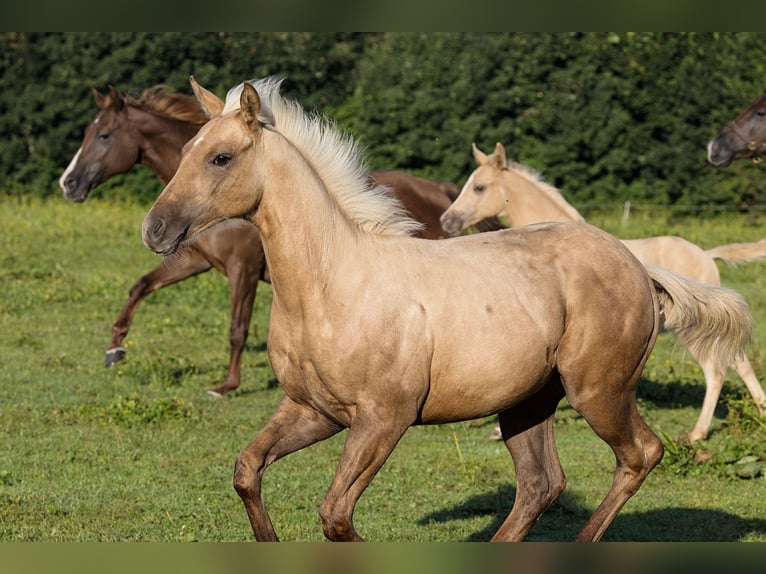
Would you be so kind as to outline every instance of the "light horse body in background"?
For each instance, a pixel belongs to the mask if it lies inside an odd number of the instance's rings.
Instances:
[[[168,254],[223,218],[249,217],[260,230],[272,281],[273,297],[268,345],[270,362],[286,394],[271,419],[237,458],[234,480],[257,540],[278,540],[260,492],[263,471],[277,459],[348,429],[337,471],[319,510],[324,532],[330,540],[362,540],[353,525],[354,506],[409,426],[475,419],[498,413],[505,441],[515,463],[517,483],[515,504],[493,540],[520,540],[566,485],[555,446],[552,416],[564,396],[613,450],[617,462],[611,489],[578,536],[578,540],[598,540],[662,455],[662,443],[638,414],[634,390],[660,327],[660,311],[668,323],[683,323],[685,336],[705,354],[720,343],[739,355],[749,335],[750,319],[745,301],[732,291],[702,285],[662,269],[645,269],[617,239],[585,223],[555,223],[433,241],[410,237],[414,225],[392,198],[370,184],[355,143],[336,128],[278,95],[280,81],[271,78],[233,88],[225,103],[192,80],[193,87],[212,118],[187,147],[178,170],[143,221],[144,243],[157,253]],[[719,337],[717,320],[727,322],[728,330]]]
[[[474,156],[478,165],[465,184],[458,198],[442,216],[443,227],[450,232],[458,232],[470,225],[473,219],[494,215],[505,216],[512,227],[547,221],[585,221],[578,211],[564,199],[559,190],[540,180],[538,176],[527,167],[507,161],[504,147],[498,143],[492,155],[486,155],[474,145]],[[723,245],[706,251],[683,238],[671,236],[645,238],[622,241],[642,263],[666,268],[711,285],[720,286],[720,275],[714,259],[723,259],[730,262],[745,262],[766,258],[766,240],[755,243]],[[706,390],[700,414],[694,428],[686,435],[691,441],[700,440],[707,437],[727,369],[720,369],[712,359],[698,356],[689,350],[702,367],[706,383]],[[743,355],[732,365],[743,381],[762,415],[766,412],[766,396],[748,359]]]
[[[760,162],[760,156],[766,153],[766,92],[753,101],[733,120],[726,125],[717,136],[707,144],[707,159],[710,164],[716,167],[725,167],[738,159],[752,159]]]
[[[168,92],[161,86],[152,86],[136,98],[121,95],[113,88],[105,95],[93,90],[99,112],[87,127],[81,146],[58,182],[66,198],[80,203],[87,198],[90,191],[113,176],[126,172],[139,163],[151,168],[162,182],[167,183],[176,171],[183,147],[207,120],[196,97]],[[111,338],[107,347],[105,365],[110,366],[125,357],[126,350],[123,344],[140,303],[152,292],[215,268],[228,279],[231,306],[229,367],[224,381],[207,392],[218,397],[238,388],[241,378],[241,361],[248,336],[258,281],[270,282],[258,231],[252,224],[239,218],[220,224],[176,255],[163,261],[136,281],[112,328]],[[423,224],[417,235],[431,239],[449,237],[441,228],[439,217],[461,190],[455,183],[434,181],[393,170],[371,172],[370,177],[380,184],[388,186],[412,216]],[[480,229],[496,229],[502,227],[496,219],[478,223]]]

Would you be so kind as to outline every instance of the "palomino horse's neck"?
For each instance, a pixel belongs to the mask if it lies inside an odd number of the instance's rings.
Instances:
[[[512,226],[519,226],[548,221],[585,221],[578,211],[566,201],[557,189],[542,181],[533,174],[511,164],[507,169],[502,170],[503,188],[506,199],[506,206],[504,214]]]
[[[371,235],[360,230],[343,212],[312,166],[306,162],[300,152],[278,134],[266,132],[268,155],[267,166],[263,176],[254,178],[255,186],[262,182],[263,190],[259,205],[252,218],[261,235],[275,296],[285,308],[295,304],[301,307],[305,299],[313,302],[312,289],[321,300],[336,272],[342,272],[343,263],[363,238]]]
[[[128,106],[128,116],[139,135],[140,162],[153,170],[163,183],[167,183],[172,177],[177,169],[180,162],[182,148],[197,132],[201,126],[195,124],[167,117],[144,110],[138,107]]]

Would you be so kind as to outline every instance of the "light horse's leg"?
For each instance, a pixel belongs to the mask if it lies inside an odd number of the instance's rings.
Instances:
[[[127,335],[134,316],[139,305],[146,296],[159,289],[178,282],[198,274],[208,271],[212,266],[199,252],[193,249],[189,249],[182,252],[179,256],[166,259],[149,272],[141,277],[130,289],[129,296],[112,328],[112,336],[106,352],[105,366],[109,367],[124,357],[126,350],[121,344]]]
[[[766,415],[766,394],[755,373],[749,360],[745,356],[735,361],[735,369],[745,384],[751,396],[755,402],[760,415],[762,416]]]
[[[249,445],[242,450],[236,462],[233,483],[246,509],[255,538],[259,541],[279,541],[264,503],[261,492],[262,475],[266,468],[282,457],[334,435],[343,428],[314,410],[296,403],[286,396],[281,402],[269,421]]]
[[[700,414],[694,428],[685,435],[689,441],[698,441],[707,438],[714,414],[715,409],[721,393],[725,374],[715,367],[713,359],[699,360],[706,381],[706,389]],[[744,382],[758,409],[759,413],[763,416],[766,405],[766,396],[749,361],[745,356],[735,362],[735,369]]]
[[[414,407],[411,413],[407,413],[402,401],[387,400],[369,405],[365,410],[361,405],[357,405],[357,412],[350,427],[341,459],[330,487],[320,507],[320,514],[325,536],[332,541],[361,541],[365,540],[356,532],[353,523],[353,514],[356,503],[364,491],[373,479],[405,432],[415,420],[417,413]]]
[[[491,541],[522,541],[529,530],[550,505],[557,499],[566,486],[566,479],[558,457],[553,429],[554,415],[558,404],[564,393],[559,379],[555,378],[542,390],[522,403],[499,414],[500,426],[507,447],[513,458],[517,483],[515,500],[511,512],[493,537]]]
[[[638,490],[649,473],[660,461],[663,455],[663,446],[661,441],[645,423],[638,411],[635,395],[635,388],[640,375],[641,368],[628,380],[619,381],[614,379],[606,384],[595,386],[592,379],[580,379],[591,384],[582,385],[567,384],[567,397],[571,405],[583,416],[599,437],[609,445],[616,457],[616,467],[612,485],[606,496],[577,537],[575,541],[598,541],[624,505]]]

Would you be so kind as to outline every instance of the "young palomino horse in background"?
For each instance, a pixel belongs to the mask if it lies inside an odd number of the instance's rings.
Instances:
[[[498,142],[494,152],[488,156],[473,145],[473,153],[478,166],[470,176],[457,199],[441,218],[445,230],[456,234],[471,225],[472,221],[491,215],[504,215],[513,227],[546,221],[584,221],[577,210],[565,200],[560,191],[544,182],[527,167],[507,161],[504,147]],[[720,276],[714,258],[742,262],[766,258],[766,240],[757,243],[724,245],[705,251],[694,244],[679,237],[664,236],[622,241],[645,265],[660,266],[685,275],[703,283],[720,286]],[[727,368],[720,369],[712,359],[698,356],[690,349],[691,354],[701,365],[706,380],[706,390],[700,415],[694,427],[686,436],[691,440],[700,440],[707,437]],[[753,398],[762,416],[766,411],[766,396],[748,359],[742,354],[733,365]]]
[[[733,120],[727,124],[715,138],[708,143],[707,150],[707,159],[710,164],[716,167],[725,167],[729,165],[735,160],[749,158],[756,162],[760,162],[760,156],[766,152],[766,92],[753,101]]]
[[[106,96],[93,89],[99,112],[87,127],[81,146],[58,182],[68,200],[83,202],[90,191],[113,176],[126,172],[139,163],[149,166],[164,183],[168,182],[177,169],[183,146],[208,119],[196,98],[185,94],[169,93],[160,85],[143,90],[138,98],[122,96],[112,87]],[[241,378],[241,361],[247,339],[258,281],[270,282],[258,231],[251,223],[235,218],[219,225],[172,258],[166,259],[134,284],[120,313],[113,325],[111,338],[106,353],[105,366],[111,366],[127,354],[123,344],[141,300],[153,292],[214,268],[228,278],[231,305],[230,348],[229,368],[225,380],[208,393],[218,397],[237,388]],[[414,218],[423,224],[418,236],[434,239],[447,237],[440,224],[439,217],[461,190],[456,184],[429,180],[392,170],[371,172],[370,177],[380,184],[388,186]],[[496,219],[478,223],[479,229],[490,230],[502,227]]]
[[[415,226],[393,198],[370,183],[355,142],[328,123],[278,95],[280,80],[268,79],[235,87],[224,102],[191,80],[211,119],[187,146],[178,170],[143,221],[143,242],[154,251],[166,255],[223,219],[238,217],[250,218],[260,230],[272,282],[273,296],[268,345],[270,362],[286,394],[275,413],[237,460],[234,481],[258,540],[278,539],[261,495],[263,470],[279,458],[349,429],[338,468],[320,509],[324,533],[330,540],[362,540],[353,525],[354,506],[409,426],[475,419],[498,413],[504,438],[516,466],[517,490],[512,510],[493,540],[520,540],[565,487],[565,477],[554,445],[553,416],[564,395],[613,451],[617,461],[612,486],[577,538],[597,541],[662,456],[662,443],[639,416],[634,390],[659,331],[662,313],[704,357],[720,344],[736,355],[742,354],[752,326],[747,305],[734,291],[707,286],[660,268],[647,269],[613,236],[582,222],[554,223],[432,241],[410,237]]]

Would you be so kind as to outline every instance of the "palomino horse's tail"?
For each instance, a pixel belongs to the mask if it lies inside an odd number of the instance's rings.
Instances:
[[[664,316],[664,329],[675,334],[683,345],[699,360],[712,359],[716,368],[723,373],[738,359],[745,357],[745,348],[752,334],[753,322],[748,304],[740,294],[730,289],[704,284],[663,268],[647,266],[647,270],[656,287],[661,311]]]
[[[719,259],[724,261],[728,264],[734,266],[740,263],[746,263],[766,259],[766,237],[757,242],[749,243],[736,243],[719,246],[706,250],[706,253],[715,259]]]

